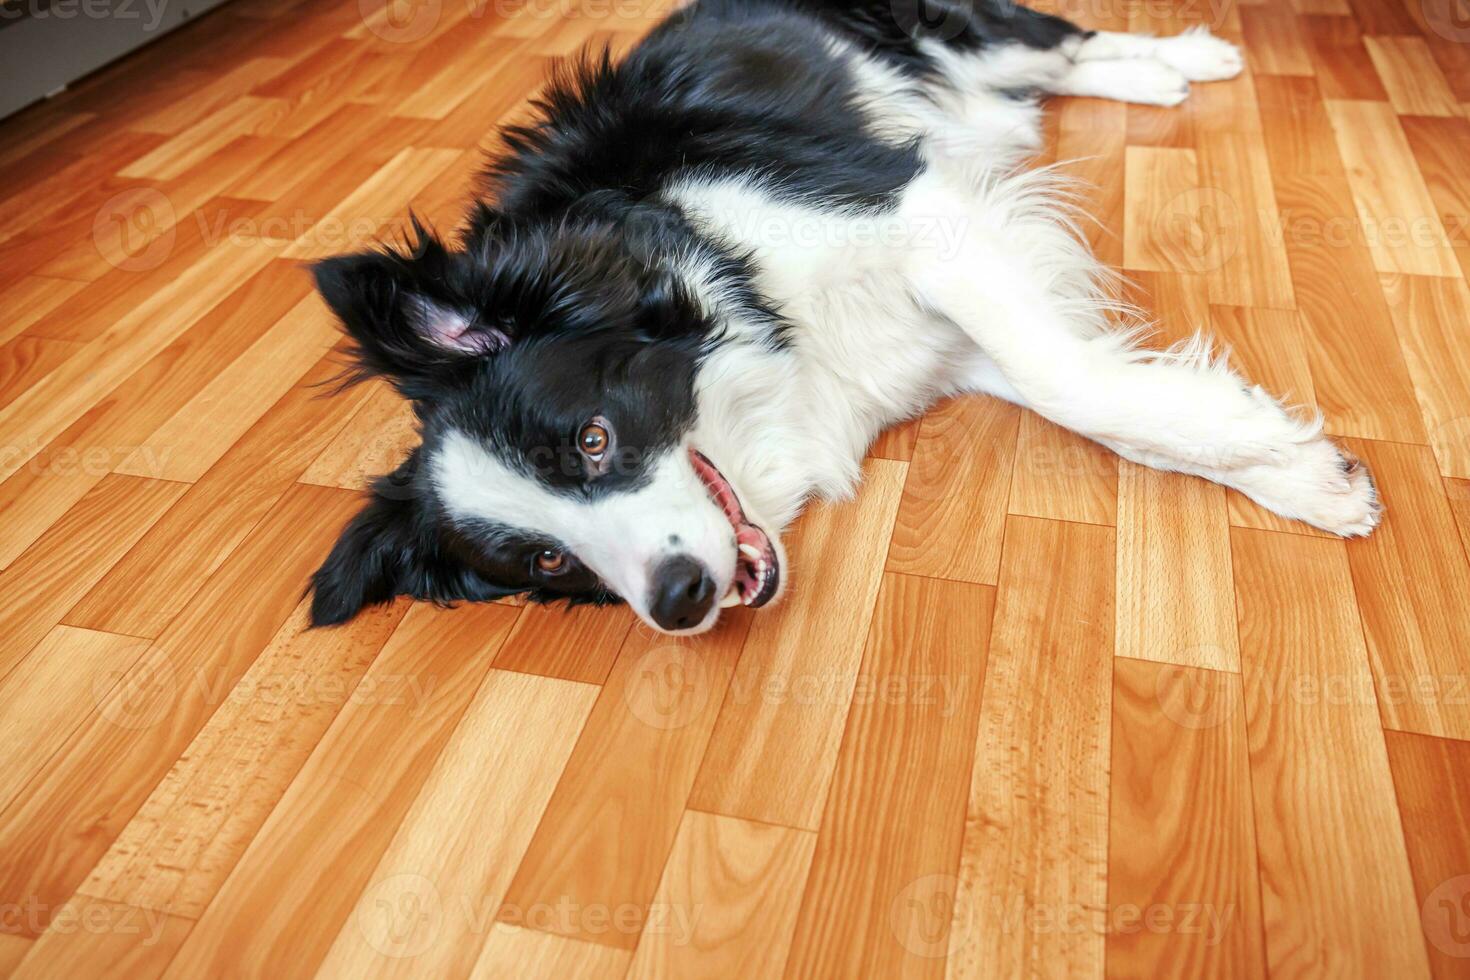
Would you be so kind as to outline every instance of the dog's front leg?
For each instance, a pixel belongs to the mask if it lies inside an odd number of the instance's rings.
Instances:
[[[990,358],[1019,401],[1053,421],[1107,445],[1126,458],[1161,469],[1190,473],[1233,487],[1277,513],[1346,536],[1367,534],[1379,523],[1381,508],[1368,470],[1322,435],[1321,419],[1296,419],[1265,391],[1242,380],[1202,339],[1165,353],[1140,349],[1131,337],[1110,330],[1107,298],[1098,286],[1100,266],[1057,218],[1033,175],[1021,175],[972,194],[953,192],[942,177],[925,175],[909,189],[903,206],[910,221],[964,214],[965,231],[945,254],[913,255],[905,273],[922,302],[960,327]]]

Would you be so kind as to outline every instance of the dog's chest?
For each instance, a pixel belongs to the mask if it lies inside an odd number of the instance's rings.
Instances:
[[[751,180],[686,183],[671,194],[700,229],[750,257],[758,290],[790,322],[798,369],[792,381],[801,390],[782,394],[800,405],[799,420],[825,452],[836,452],[815,481],[822,492],[841,493],[857,475],[857,464],[870,440],[887,425],[924,409],[937,391],[947,387],[946,373],[967,341],[952,327],[921,310],[904,280],[904,271],[924,249],[943,249],[945,228],[902,223],[900,215],[821,209],[777,199]]]

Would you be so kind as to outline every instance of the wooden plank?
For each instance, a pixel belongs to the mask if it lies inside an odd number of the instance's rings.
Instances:
[[[1460,161],[1470,154],[1470,122],[1463,118],[1402,117],[1400,121],[1420,172],[1425,181],[1464,274],[1470,277],[1470,187],[1466,186]]]
[[[335,940],[320,970],[325,976],[466,976],[473,969],[485,936],[599,692],[595,686],[493,669],[475,696]]]
[[[193,922],[153,911],[101,901],[81,895],[69,899],[52,917],[50,927],[36,940],[10,980],[48,980],[55,977],[122,976],[147,980],[160,976],[192,928]]]
[[[1385,733],[1421,919],[1432,972],[1437,978],[1463,975],[1470,952],[1470,936],[1465,933],[1466,900],[1470,897],[1470,743],[1391,731]]]
[[[144,363],[226,297],[236,284],[255,273],[274,257],[274,247],[255,242],[237,245],[226,242],[207,252],[167,288],[155,292],[59,368],[0,410],[0,426],[21,449],[0,461],[0,478],[8,477],[27,463],[43,445],[56,437]]]
[[[750,614],[738,613],[716,631],[696,639],[675,639],[640,627],[629,634],[514,877],[499,911],[499,920],[632,950],[649,916],[651,904],[749,628]],[[541,922],[537,917],[551,907],[570,911]]]
[[[406,147],[333,208],[282,252],[283,257],[300,260],[323,258],[334,253],[351,251],[369,244],[386,224],[400,213],[408,201],[458,159],[460,151]]]
[[[883,581],[863,663],[862,696],[852,707],[796,927],[787,973],[794,976],[936,976],[942,972],[949,922],[932,934],[907,921],[915,910],[903,904],[914,881],[955,876],[974,754],[994,596],[988,587],[889,574]]]
[[[1056,151],[1057,159],[1063,162],[1062,172],[1081,182],[1080,208],[1091,220],[1081,223],[1082,233],[1097,259],[1110,268],[1118,268],[1124,265],[1125,189],[1113,178],[1125,164],[1126,112],[1120,103],[1099,103],[1115,111],[1113,118],[1095,113],[1081,126],[1070,124],[1065,107],[1062,113]],[[1095,100],[1067,100],[1066,107],[1073,108],[1084,102]]]
[[[0,932],[0,977],[10,978],[14,972],[34,944],[34,940],[28,937],[8,933]]]
[[[1248,61],[1259,85],[1261,75],[1312,76],[1315,72],[1310,53],[1305,43],[1296,12],[1287,6],[1264,5],[1242,6],[1240,12]]]
[[[1126,152],[1125,178],[1124,267],[1130,270],[1199,273],[1220,263],[1225,252],[1239,245],[1220,238],[1224,222],[1233,227],[1237,222],[1227,217],[1235,202],[1200,186],[1199,161],[1193,149],[1129,146]]]
[[[151,185],[132,186],[98,204],[98,212],[90,224],[73,237],[81,238],[56,258],[72,276],[93,280],[91,286],[59,306],[29,329],[28,334],[83,343],[95,341],[113,324],[133,313],[141,297],[163,290],[188,271],[210,247],[205,234],[212,234],[208,220],[194,210],[209,203],[222,204],[209,193],[195,201],[178,201]],[[101,268],[89,268],[89,262],[102,261]]]
[[[360,406],[350,421],[324,449],[300,477],[301,482],[360,490],[366,488],[373,477],[393,471],[417,442],[416,420],[411,406],[384,381],[374,381],[365,386]]]
[[[1109,525],[1116,524],[1118,476],[1118,457],[1105,447],[1050,422],[1030,411],[1021,415],[1007,512],[1015,515]]]
[[[1281,177],[1320,175],[1343,178],[1344,169],[1317,81],[1313,78],[1261,75],[1256,80],[1264,140],[1273,175],[1273,186],[1279,187]],[[1286,234],[1291,235],[1304,230],[1293,226],[1292,213],[1282,206],[1282,223]]]
[[[1419,407],[1375,269],[1344,178],[1331,176],[1279,177],[1275,187],[1280,211],[1291,214],[1286,243],[1297,303],[1306,328],[1306,341],[1317,402],[1324,414],[1329,433],[1421,443],[1426,439]]]
[[[1470,351],[1465,342],[1466,324],[1470,324],[1470,289],[1464,280],[1392,275],[1382,277],[1383,289],[1423,413],[1426,430],[1442,475],[1470,478]]]
[[[686,813],[653,905],[661,911],[661,922],[646,925],[627,977],[656,980],[698,975],[754,978],[782,976],[817,835],[811,833],[691,810]]]
[[[0,811],[10,804],[28,782],[44,768],[93,705],[150,645],[146,639],[57,626],[9,673],[0,678]]]
[[[43,773],[10,808],[0,813],[0,851],[18,858],[0,866],[0,901],[16,901],[27,895],[51,911],[69,897],[218,705],[213,697],[233,686],[299,601],[303,581],[330,540],[334,522],[344,520],[356,502],[347,491],[295,487],[208,582],[193,603],[98,704]]]
[[[335,322],[319,297],[312,295],[305,298],[203,388],[116,467],[116,472],[191,482],[199,480],[240,437],[320,359],[339,337]]]
[[[887,561],[887,571],[994,585],[999,565],[1003,519],[1013,464],[1019,415],[1017,407],[994,399],[960,398],[932,409],[923,421],[908,472]],[[952,545],[958,540],[966,543],[961,549]],[[864,494],[873,491],[865,484]]]
[[[1408,115],[1460,117],[1461,113],[1457,100],[1435,62],[1427,42],[1419,36],[1369,36],[1364,38],[1364,44],[1388,95],[1388,100],[1397,113]],[[1384,8],[1393,9],[1396,5],[1382,4]]]
[[[356,700],[344,706],[198,921],[164,976],[189,977],[235,973],[276,976],[284,972],[315,972],[341,929],[474,695],[490,667],[479,642],[468,650],[461,644],[424,643],[421,635],[411,631],[400,641],[397,633],[370,666],[362,681],[386,692],[405,681],[414,682],[424,697],[389,696]],[[504,636],[518,611],[512,607],[485,607],[498,610],[500,621],[485,647]]]
[[[0,500],[7,517],[0,525],[0,566],[7,565],[99,482],[155,428],[266,327],[255,318],[269,315],[273,296],[288,295],[291,287],[280,278],[284,263],[271,263],[241,286],[182,335],[152,355],[119,386],[84,413],[0,485]]]
[[[621,980],[627,972],[631,954],[627,949],[579,941],[541,931],[494,923],[471,977],[475,980],[497,980],[512,976],[526,980],[563,980],[568,977],[590,980]]]
[[[48,338],[21,336],[0,345],[0,408],[8,403],[72,356],[80,345],[73,342],[53,340]]]
[[[0,290],[0,307],[7,311],[6,321],[0,328],[0,342],[9,342],[27,330],[51,311],[88,286],[85,282],[31,275],[22,277]]]
[[[79,888],[78,892],[132,906],[198,919],[332,721],[347,702],[392,696],[361,685],[363,675],[404,616],[406,604],[371,610],[341,629],[307,631],[307,603],[301,602],[231,689],[210,692],[218,708],[124,827]],[[405,697],[415,692],[399,682],[393,692]]]
[[[911,461],[922,417],[918,417],[894,425],[880,433],[868,450],[868,456],[906,462]]]
[[[873,459],[864,466],[863,492],[851,504],[812,506],[787,541],[790,568],[809,569],[780,604],[756,617],[689,803],[698,809],[809,830],[817,829],[839,749],[848,700],[859,672],[863,646],[881,577],[879,558],[895,529],[905,465]],[[844,569],[843,575],[820,574],[820,569]]]
[[[1300,20],[1323,96],[1333,99],[1356,99],[1386,101],[1387,95],[1363,43],[1360,29],[1352,17],[1330,15],[1327,11],[1305,10],[1298,4],[1297,11],[1310,16],[1302,16]],[[1343,9],[1331,13],[1349,14],[1344,0],[1327,0]]]
[[[918,880],[906,895],[910,929],[927,938],[939,934],[935,915],[951,914],[947,976],[965,977],[1039,973],[1095,977],[1104,971],[1104,934],[1091,919],[1106,905],[1107,811],[1113,598],[1109,572],[1113,533],[1109,528],[1015,517],[1007,519],[1007,543],[998,592],[958,875]]]
[[[1243,699],[1239,675],[1118,658],[1114,665],[1108,888],[1107,976],[1111,977],[1266,977]]]
[[[1124,461],[1120,465],[1116,584],[1117,610],[1116,652],[1120,656],[1216,670],[1239,670],[1229,543],[1229,522],[1224,488],[1195,477],[1158,471]]]
[[[0,573],[0,589],[7,598],[0,610],[0,679],[4,678],[62,618],[66,611],[109,570],[188,488],[182,484],[111,475],[100,482],[9,567]]]
[[[321,387],[340,370],[340,362],[329,354],[235,443],[225,454],[63,618],[69,624],[142,636],[158,636],[255,525],[269,513],[313,454],[340,428],[359,400],[359,392],[323,399]]]
[[[1436,276],[1460,276],[1459,267],[1433,201],[1392,108],[1385,103],[1327,100],[1325,104],[1346,169],[1359,217],[1367,233],[1367,244],[1377,271]]]
[[[1365,963],[1396,978],[1428,976],[1412,882],[1381,731],[1343,543],[1238,528],[1232,532],[1253,795],[1268,968],[1273,977],[1320,976],[1326,973],[1357,973]]]
[[[592,684],[602,684],[607,678],[637,617],[625,606],[609,608],[588,605],[573,607],[562,604],[528,606],[496,658],[495,667]]]
[[[1449,737],[1470,738],[1470,715],[1453,695],[1465,674],[1463,651],[1470,648],[1470,572],[1432,455],[1428,448],[1351,439],[1347,446],[1371,468],[1385,506],[1385,522],[1371,535],[1347,549],[1377,688],[1384,727]]]
[[[287,106],[283,101],[252,96],[242,96],[206,116],[165,142],[118,170],[118,176],[131,179],[148,179],[167,180],[180,176],[238,137],[259,131],[284,112]]]
[[[1445,493],[1459,529],[1462,541],[1469,556],[1470,554],[1470,480],[1446,479],[1444,483]]]
[[[1287,256],[1276,227],[1275,198],[1270,163],[1263,146],[1255,139],[1233,132],[1205,132],[1196,139],[1202,187],[1211,189],[1211,203],[1218,208],[1220,227],[1213,235],[1224,244],[1211,243],[1209,253],[1219,257],[1203,269],[1211,303],[1294,310],[1296,303]]]

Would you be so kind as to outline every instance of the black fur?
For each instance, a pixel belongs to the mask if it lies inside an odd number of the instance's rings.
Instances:
[[[694,420],[694,380],[702,357],[723,340],[719,328],[666,269],[668,255],[701,255],[749,320],[764,324],[773,347],[784,343],[783,323],[755,291],[746,259],[720,242],[701,238],[660,194],[677,179],[757,173],[770,194],[871,210],[889,208],[922,166],[915,146],[892,146],[867,131],[847,66],[825,43],[833,33],[910,73],[931,71],[919,42],[929,40],[969,49],[1003,41],[1050,48],[1079,30],[1065,21],[999,0],[702,0],[668,18],[618,65],[604,54],[585,57],[560,70],[540,104],[539,121],[504,132],[506,149],[486,167],[484,197],[474,205],[460,243],[452,247],[415,223],[412,235],[399,245],[322,261],[314,270],[320,291],[353,338],[357,365],[349,381],[383,375],[415,404],[425,444],[392,476],[382,479],[314,578],[313,623],[342,623],[364,606],[402,594],[442,602],[484,599],[525,590],[534,598],[600,602],[613,598],[589,570],[574,566],[551,579],[537,572],[534,555],[557,544],[506,527],[459,527],[447,519],[418,463],[450,429],[471,434],[489,450],[559,493],[592,497],[640,485],[643,461],[678,441]],[[590,473],[571,446],[580,425],[597,412],[617,413],[620,460],[606,472]],[[427,326],[449,316],[467,327],[454,345],[443,344]]]

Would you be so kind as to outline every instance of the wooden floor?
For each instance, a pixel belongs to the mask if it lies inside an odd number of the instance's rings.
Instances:
[[[1470,974],[1470,22],[1452,0],[1092,3],[1072,13],[1092,27],[1170,32],[1201,21],[1247,46],[1250,70],[1234,82],[1200,86],[1178,111],[1059,100],[1046,153],[1094,183],[1095,246],[1163,317],[1168,337],[1209,326],[1255,379],[1311,407],[1374,469],[1389,515],[1374,537],[1347,543],[1275,519],[1215,485],[1133,467],[1015,407],[978,400],[945,405],[876,445],[857,501],[811,509],[789,541],[797,578],[788,602],[690,643],[655,637],[622,610],[392,605],[337,631],[304,632],[303,582],[356,504],[365,475],[387,469],[411,438],[405,408],[382,386],[328,398],[313,386],[338,370],[337,336],[300,263],[393,231],[410,207],[452,228],[491,123],[520,114],[550,61],[590,40],[627,46],[656,16],[637,1],[571,3],[238,0],[0,127],[0,977],[586,976],[1466,976]]]

